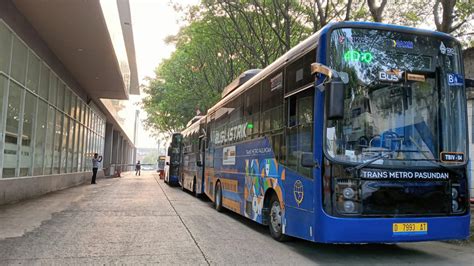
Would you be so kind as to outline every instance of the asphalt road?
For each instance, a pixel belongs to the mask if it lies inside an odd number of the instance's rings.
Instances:
[[[98,185],[86,185],[57,192],[32,200],[0,207],[0,264],[152,264],[156,263],[173,264],[357,264],[424,264],[449,265],[453,264],[474,265],[474,243],[460,243],[433,242],[390,245],[339,245],[317,244],[301,240],[280,243],[271,239],[267,228],[230,212],[218,213],[212,207],[211,202],[197,198],[176,188],[168,187],[152,173],[143,171],[139,178],[128,174],[124,178],[100,179]]]

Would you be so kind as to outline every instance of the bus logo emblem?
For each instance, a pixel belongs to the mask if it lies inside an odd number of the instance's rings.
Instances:
[[[441,55],[442,54],[446,54],[446,49],[447,51],[446,47],[442,41],[439,48],[440,48]]]
[[[302,202],[304,198],[304,190],[302,182],[299,180],[297,180],[294,184],[294,196],[296,203],[297,201],[298,207]]]

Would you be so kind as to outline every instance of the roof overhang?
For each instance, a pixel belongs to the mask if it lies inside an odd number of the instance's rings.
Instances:
[[[129,64],[131,74],[130,75],[130,94],[139,95],[140,93],[139,89],[138,74],[136,62],[136,56],[134,43],[134,39],[129,0],[117,0],[117,3],[123,34],[126,48]]]
[[[24,0],[12,0],[18,9],[33,26],[52,51],[61,61],[91,98],[128,99],[129,92],[125,85],[113,44],[99,0],[75,1],[53,0],[40,0],[36,1]],[[132,48],[127,48],[127,52],[134,51],[128,56],[131,73],[130,80],[134,75],[137,80],[135,56],[133,44],[133,36],[130,18],[126,16],[127,12],[122,10],[118,12],[125,15],[120,18],[121,22],[129,22],[129,28],[125,27],[124,40],[126,47],[132,45]],[[128,8],[128,0],[121,0],[126,2]]]

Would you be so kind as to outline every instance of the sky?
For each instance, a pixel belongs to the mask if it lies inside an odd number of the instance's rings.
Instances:
[[[169,57],[174,50],[174,46],[165,44],[164,40],[167,36],[176,34],[185,23],[179,19],[181,15],[175,12],[169,0],[130,0],[130,6],[132,18],[132,23],[139,80],[142,85],[145,77],[154,77],[154,70],[160,63],[164,59]],[[143,124],[139,122],[140,126],[138,130],[136,146],[140,148],[148,148],[157,147],[157,140],[150,135],[141,125]],[[185,6],[199,3],[199,0],[174,0],[173,3],[177,3]],[[136,106],[144,95],[142,92],[140,96],[130,96],[130,101],[127,105]],[[146,119],[146,114],[144,110],[140,110],[140,120]],[[163,141],[160,146],[164,147]]]

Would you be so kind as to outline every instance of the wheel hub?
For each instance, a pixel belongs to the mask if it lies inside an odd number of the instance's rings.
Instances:
[[[281,232],[281,219],[282,221],[281,214],[281,210],[280,206],[278,202],[274,202],[272,206],[270,214],[271,220],[271,224],[275,232]]]

